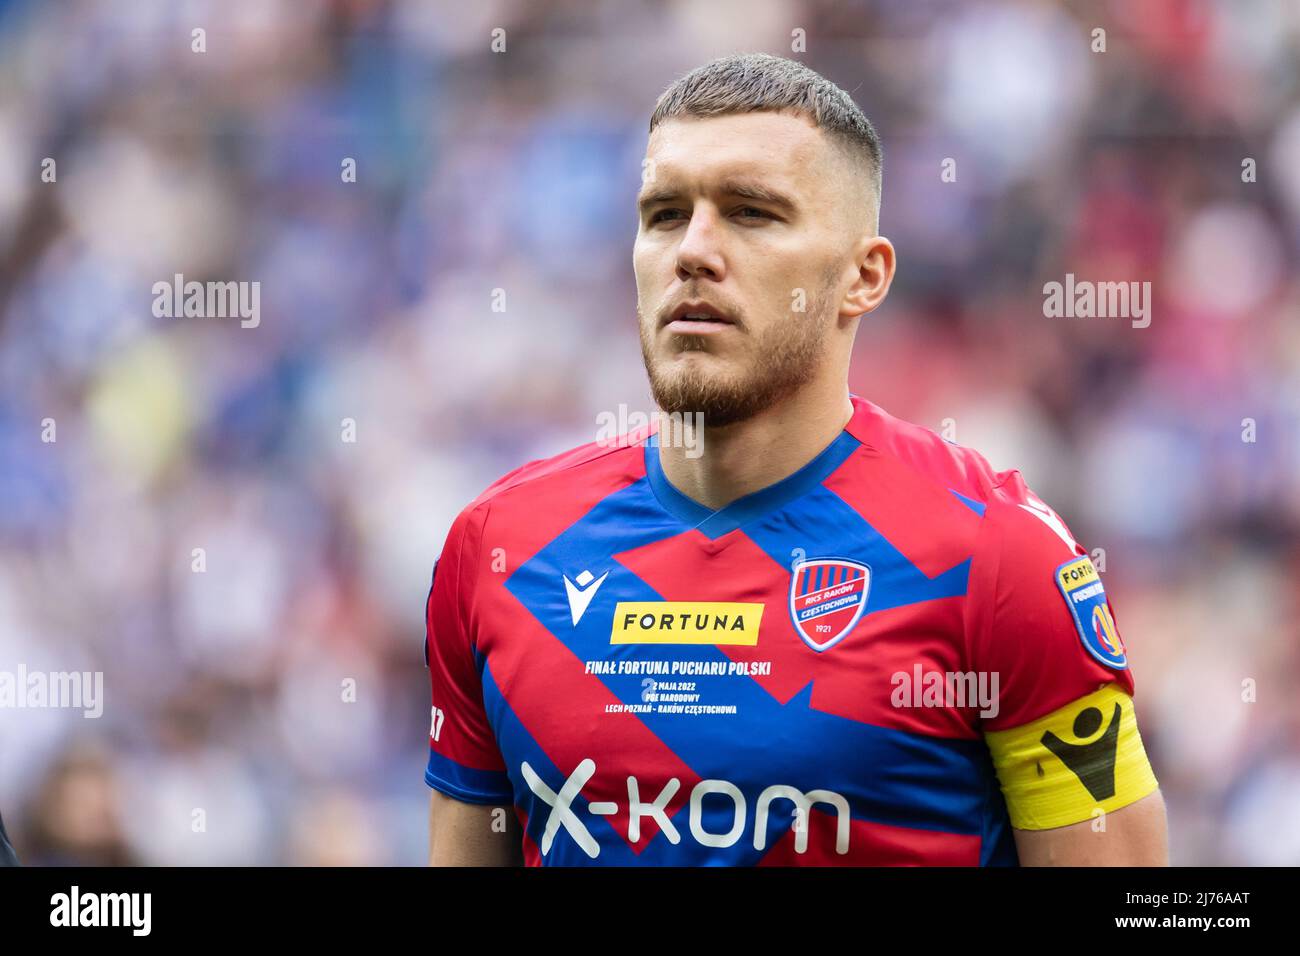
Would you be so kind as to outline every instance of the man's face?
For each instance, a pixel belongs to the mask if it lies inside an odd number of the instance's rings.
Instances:
[[[705,425],[723,425],[745,419],[773,405],[808,382],[825,363],[844,288],[853,280],[847,237],[851,217],[842,193],[847,164],[819,130],[802,116],[757,112],[716,117],[671,119],[658,126],[649,139],[634,256],[642,350],[655,401],[666,412],[703,413]],[[699,313],[705,320],[684,318]]]

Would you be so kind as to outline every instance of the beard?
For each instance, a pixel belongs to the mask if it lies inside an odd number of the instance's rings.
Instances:
[[[654,401],[664,413],[686,415],[700,414],[706,427],[724,426],[748,419],[774,406],[801,389],[815,376],[826,352],[828,316],[835,273],[824,280],[807,313],[791,313],[788,320],[771,322],[757,338],[746,335],[748,362],[736,369],[710,368],[703,362],[656,356],[653,345],[656,326],[638,311],[642,354]],[[702,336],[682,335],[676,344],[681,352],[708,351],[709,345]]]

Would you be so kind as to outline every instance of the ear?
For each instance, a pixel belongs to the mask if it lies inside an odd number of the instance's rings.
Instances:
[[[887,295],[895,272],[895,252],[891,242],[882,235],[863,236],[855,246],[853,260],[858,268],[857,278],[846,293],[839,311],[840,316],[846,318],[855,317],[872,311],[878,307]]]

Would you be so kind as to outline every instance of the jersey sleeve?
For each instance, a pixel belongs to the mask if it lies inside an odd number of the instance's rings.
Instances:
[[[972,560],[966,623],[972,665],[997,683],[996,712],[985,714],[982,727],[1014,828],[1047,829],[1073,824],[1127,806],[1154,791],[1158,785],[1142,745],[1132,704],[1135,688],[1123,641],[1100,576],[1087,551],[1076,541],[1062,519],[1027,488],[1019,471],[1002,472],[988,500]]]
[[[428,785],[462,801],[483,804],[512,804],[512,788],[485,709],[482,682],[482,662],[467,625],[478,565],[478,548],[486,509],[467,508],[453,523],[436,564],[426,604],[426,633],[425,654],[431,685],[430,755],[424,778]]]

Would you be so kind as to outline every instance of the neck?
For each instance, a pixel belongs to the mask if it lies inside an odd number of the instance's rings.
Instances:
[[[659,456],[665,477],[682,493],[711,510],[718,510],[738,499],[775,483],[799,470],[834,441],[854,414],[845,380],[821,385],[813,383],[780,403],[748,419],[720,427],[704,427],[702,435],[693,435],[700,453],[688,447],[659,444]]]

